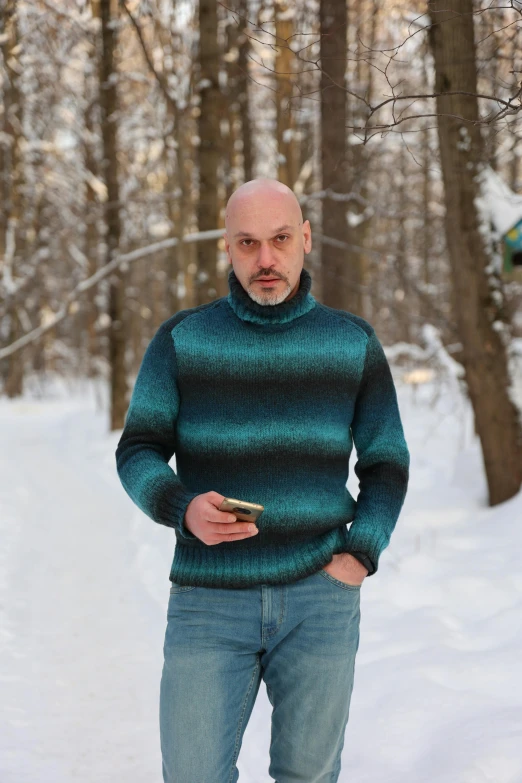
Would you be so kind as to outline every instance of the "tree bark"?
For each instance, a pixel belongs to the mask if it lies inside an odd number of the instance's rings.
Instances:
[[[350,179],[347,162],[346,123],[347,113],[345,83],[347,56],[347,10],[345,1],[331,0],[321,0],[320,5],[321,113],[321,159],[322,187],[337,193],[346,193]],[[337,309],[353,310],[357,308],[356,292],[358,281],[357,269],[353,266],[349,253],[345,248],[322,243],[321,250],[322,290],[324,304]],[[322,231],[325,236],[348,244],[350,237],[346,218],[347,202],[326,197],[322,205]]]
[[[107,200],[104,205],[106,232],[106,262],[110,263],[119,248],[121,233],[119,208],[118,159],[117,132],[118,124],[117,72],[114,63],[117,40],[116,26],[119,15],[117,0],[93,0],[93,14],[101,19],[99,69],[101,130],[102,135],[103,157],[101,172],[107,188]],[[111,406],[110,413],[111,429],[123,429],[127,407],[127,384],[125,363],[124,298],[124,273],[119,270],[110,277],[109,308],[110,323],[109,336],[109,364],[111,371]]]
[[[274,46],[276,53],[275,57],[276,105],[276,137],[278,156],[277,179],[292,189],[296,181],[298,173],[297,169],[298,163],[294,113],[292,101],[293,87],[293,71],[294,55],[290,47],[294,30],[294,23],[293,16],[295,9],[289,7],[287,0],[275,0],[274,4],[275,26],[276,35]]]
[[[462,357],[467,385],[483,454],[490,505],[494,505],[510,498],[519,491],[522,481],[522,430],[519,412],[508,390],[511,382],[507,352],[507,341],[501,334],[509,334],[509,325],[505,311],[505,299],[499,274],[495,275],[492,252],[481,231],[480,210],[477,200],[481,194],[480,175],[485,162],[484,141],[478,124],[477,74],[472,0],[434,0],[428,4],[431,21],[429,36],[435,64],[439,141],[446,207],[445,228],[456,301],[455,316],[463,348]],[[447,95],[451,91],[462,91],[468,94]]]
[[[253,177],[254,163],[253,154],[252,125],[250,117],[249,71],[250,40],[247,34],[248,0],[239,0],[238,11],[241,17],[239,21],[239,31],[238,46],[239,50],[237,66],[238,70],[238,99],[240,107],[243,162],[244,182],[250,181]]]
[[[23,94],[19,85],[21,70],[19,58],[20,39],[16,4],[15,0],[7,0],[0,18],[1,48],[5,70],[5,82],[3,88],[3,130],[4,140],[2,144],[2,199],[0,224],[1,228],[0,249],[4,267],[2,272],[6,279],[16,279],[15,271],[19,260],[23,257],[22,213],[23,169],[22,145],[24,140],[22,126]],[[14,353],[5,360],[4,380],[4,390],[9,399],[21,395],[23,391],[24,361],[28,351]],[[23,330],[20,322],[18,297],[16,293],[12,296],[8,296],[6,311],[6,345],[10,344],[22,336]]]
[[[345,205],[351,214],[358,218],[354,225],[348,225],[349,240],[353,247],[348,251],[352,285],[350,308],[352,312],[367,318],[371,317],[371,303],[368,293],[370,286],[368,257],[364,250],[372,225],[375,221],[373,214],[365,215],[367,208],[365,204],[372,199],[369,183],[371,178],[372,156],[371,147],[356,142],[348,144],[347,152],[348,168],[347,190],[361,196],[362,203],[355,200],[349,202]],[[349,10],[348,19],[349,28],[354,31],[357,40],[363,40],[370,51],[377,47],[378,26],[380,22],[380,0],[355,0]],[[360,93],[364,89],[366,99],[372,103],[374,95],[374,69],[365,55],[365,50],[361,51],[358,45],[354,75],[354,79],[350,83],[351,89]],[[367,121],[368,110],[366,105],[347,94],[347,114],[350,126],[363,127]],[[359,130],[356,135],[360,138],[362,134]],[[347,135],[352,136],[351,128]]]
[[[199,170],[199,196],[197,212],[199,231],[215,229],[219,226],[219,199],[218,176],[222,150],[220,121],[221,115],[221,100],[219,83],[220,57],[217,33],[218,21],[217,4],[216,0],[199,0],[199,82],[198,87],[201,101],[199,106],[198,133],[200,141],[198,150]],[[196,305],[203,304],[213,300],[218,296],[217,271],[217,242],[213,240],[198,242],[198,273],[195,287]]]

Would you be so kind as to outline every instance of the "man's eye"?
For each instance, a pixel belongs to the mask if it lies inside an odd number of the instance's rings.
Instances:
[[[250,247],[250,245],[244,245],[245,242],[254,242],[254,240],[250,239],[245,239],[240,241],[240,245],[242,245],[246,247]],[[282,235],[278,235],[277,239],[279,240],[283,237],[283,242],[284,244],[284,240],[288,239],[290,237],[288,235],[280,234]]]

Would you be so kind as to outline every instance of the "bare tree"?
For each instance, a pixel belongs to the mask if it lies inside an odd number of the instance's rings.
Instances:
[[[107,190],[107,200],[104,205],[106,230],[107,264],[111,261],[114,255],[119,250],[121,233],[118,172],[118,146],[117,142],[118,116],[117,73],[115,65],[115,53],[117,42],[117,27],[119,16],[119,8],[117,0],[92,0],[93,16],[100,20],[100,39],[99,68],[101,127],[103,154],[101,169]],[[110,411],[111,429],[119,429],[123,427],[127,405],[127,385],[125,361],[125,338],[124,321],[125,297],[123,273],[118,268],[111,277],[109,301],[110,330],[109,337],[109,360],[111,375],[111,406]]]
[[[346,131],[347,115],[345,81],[347,57],[347,28],[348,20],[346,3],[335,0],[320,0],[321,112],[321,168],[323,189],[343,194],[348,190],[349,174],[348,169]],[[360,282],[351,264],[350,257],[345,247],[350,241],[349,231],[346,216],[346,202],[327,197],[323,204],[322,231],[329,238],[337,240],[337,244],[322,245],[321,263],[322,267],[322,287],[324,304],[338,309],[357,310],[357,297],[353,287]]]
[[[83,134],[82,145],[86,175],[85,196],[85,211],[86,229],[83,239],[83,252],[87,261],[86,277],[90,277],[98,270],[99,241],[98,228],[101,215],[99,199],[101,194],[93,186],[101,181],[98,128],[99,118],[99,87],[97,49],[97,38],[93,37],[92,44],[88,47],[86,75],[85,79],[84,110],[85,133]],[[87,348],[87,375],[91,377],[96,376],[95,359],[101,352],[100,338],[96,330],[96,323],[101,310],[96,298],[96,290],[93,286],[87,293],[85,305],[83,309]]]
[[[22,152],[23,136],[22,123],[23,97],[19,84],[22,71],[20,64],[20,43],[19,24],[15,0],[6,0],[0,16],[0,46],[2,53],[5,72],[5,80],[3,92],[2,134],[3,138],[0,142],[1,190],[2,202],[0,212],[0,251],[3,258],[3,275],[9,297],[7,316],[7,342],[14,342],[23,332],[19,310],[20,306],[13,281],[16,266],[23,256],[22,205],[23,179],[23,159]],[[14,397],[20,395],[23,389],[23,353],[8,358],[5,374],[5,391],[8,397]]]
[[[250,181],[253,177],[254,162],[253,157],[253,151],[252,130],[250,114],[250,94],[249,87],[250,81],[248,71],[249,67],[250,39],[246,32],[248,21],[247,15],[248,11],[248,0],[238,0],[238,27],[239,25],[237,44],[239,49],[237,63],[238,75],[237,82],[238,90],[237,94],[240,107],[244,181]]]
[[[295,135],[295,120],[292,101],[293,93],[293,68],[295,59],[290,46],[294,32],[294,19],[295,7],[286,0],[274,0],[274,6],[276,37],[275,73],[276,89],[275,97],[276,101],[276,140],[278,153],[277,166],[277,179],[292,188],[296,181],[298,173],[298,147]]]
[[[353,311],[362,316],[370,317],[367,299],[364,294],[370,283],[368,255],[366,249],[371,229],[375,222],[373,210],[371,206],[372,195],[371,191],[372,153],[369,147],[360,143],[358,139],[347,128],[347,190],[353,194],[353,199],[346,204],[349,236],[349,241],[352,246],[349,255],[349,267],[350,305]],[[368,112],[366,104],[353,98],[353,91],[364,92],[370,102],[374,98],[375,71],[368,53],[373,51],[377,44],[378,31],[382,13],[381,0],[355,0],[349,6],[348,21],[354,49],[356,53],[353,69],[348,68],[348,77],[350,89],[347,93],[347,124],[365,125]]]
[[[197,205],[198,227],[200,231],[218,228],[220,215],[219,204],[219,171],[222,152],[221,133],[221,97],[219,79],[221,60],[218,39],[218,17],[216,0],[199,0],[199,38],[198,61],[199,68],[197,90],[200,97],[198,124],[199,199]],[[203,242],[198,245],[198,275],[196,281],[196,304],[202,304],[217,298],[218,291],[217,276],[217,242]]]
[[[485,162],[484,141],[478,119],[476,54],[472,0],[429,0],[428,6],[431,22],[429,34],[435,65],[435,90],[437,97],[438,131],[446,210],[445,222],[447,243],[456,300],[455,316],[463,348],[461,358],[471,401],[475,415],[476,429],[481,442],[491,506],[506,500],[518,492],[522,482],[522,429],[518,410],[510,394],[511,380],[507,353],[508,341],[502,338],[508,331],[501,277],[496,273],[490,249],[485,238],[478,201],[481,196],[481,172]]]

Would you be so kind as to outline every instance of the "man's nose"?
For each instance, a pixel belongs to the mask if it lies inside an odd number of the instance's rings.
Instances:
[[[272,249],[269,243],[261,242],[259,251],[258,256],[258,264],[264,268],[272,266],[274,261],[272,253]]]

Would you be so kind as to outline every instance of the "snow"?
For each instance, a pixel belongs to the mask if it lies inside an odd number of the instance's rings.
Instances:
[[[478,228],[484,240],[484,249],[490,261],[484,269],[490,293],[490,298],[497,311],[493,316],[492,326],[497,332],[506,351],[506,365],[508,380],[506,389],[508,397],[515,409],[519,427],[522,428],[522,403],[517,393],[517,367],[515,351],[512,345],[513,335],[513,324],[509,322],[504,311],[505,297],[504,291],[506,286],[502,279],[503,259],[498,240],[522,218],[522,196],[516,195],[490,166],[484,165],[479,170],[476,179],[478,193],[475,199],[475,206],[478,218]],[[502,328],[498,328],[500,323],[504,324]]]
[[[158,707],[170,569],[175,541],[173,531],[152,522],[127,497],[116,475],[114,453],[120,432],[108,433],[107,388],[84,383],[50,381],[17,400],[0,399],[1,446],[0,525],[0,780],[4,783],[114,783],[162,783]],[[456,385],[444,385],[440,394],[435,380],[413,388],[396,383],[411,460],[411,481],[404,508],[376,575],[364,581],[361,591],[361,640],[356,662],[355,683],[342,758],[341,783],[522,783],[522,675],[519,658],[522,648],[522,494],[495,508],[488,508],[483,466],[469,406]],[[246,783],[268,782],[271,707],[262,684],[239,756],[240,780]],[[349,489],[356,494],[352,455]]]
[[[484,204],[481,210],[490,217],[499,236],[503,236],[522,219],[522,195],[514,193],[498,173],[489,166],[484,166],[481,172]],[[485,225],[483,220],[480,225]]]

